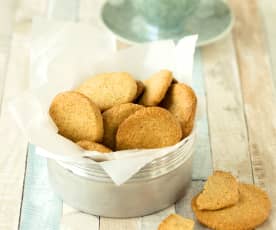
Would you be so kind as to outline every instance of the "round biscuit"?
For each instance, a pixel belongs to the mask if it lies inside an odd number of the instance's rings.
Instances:
[[[69,92],[64,92],[57,95],[53,100],[49,109],[49,114],[53,120],[57,127],[60,134],[69,139],[75,142],[85,139],[91,141],[99,142],[102,141],[103,133],[103,122],[101,114],[99,109],[90,99],[85,96],[81,94],[76,92],[71,91]]]
[[[93,142],[86,140],[82,140],[75,143],[77,144],[82,148],[86,150],[93,151],[97,151],[103,153],[108,153],[112,152],[112,150],[105,146],[101,144],[94,142]]]
[[[153,74],[150,78],[144,81],[143,82],[145,86],[145,88],[144,92],[139,101],[139,105],[140,104],[147,106],[155,106],[159,104],[161,102],[165,95],[168,89],[171,84],[173,79],[172,72],[167,70],[162,70],[157,73]]]
[[[192,208],[198,221],[204,225],[212,229],[221,230],[251,230],[265,222],[269,215],[271,208],[271,203],[267,193],[258,188],[254,185],[244,184],[240,183],[239,186],[240,197],[239,201],[236,205],[226,208],[218,210],[213,211],[209,210],[199,210],[197,206],[196,201],[198,196],[195,196],[192,201]]]
[[[136,95],[137,91],[137,86],[136,82],[130,74],[123,72],[110,73],[100,74],[90,78],[87,80],[76,89],[76,91],[81,93],[85,95],[89,98],[99,107],[101,111],[108,109],[118,104],[127,103],[133,101]]]
[[[177,118],[181,125],[183,134],[183,138],[184,138],[190,134],[193,128],[196,113],[197,99],[195,94],[192,88],[185,84],[181,83],[176,83],[172,84],[167,93],[164,99],[161,103],[161,106],[167,109]]]
[[[231,174],[226,172],[220,171],[215,171],[213,175],[209,176],[207,182],[205,183],[203,191],[199,195],[196,201],[197,206],[199,210],[216,210],[234,205],[238,202],[239,198],[238,183],[235,177]]]
[[[139,110],[143,108],[143,106],[137,104],[129,103],[125,103],[127,104],[123,104],[117,105],[107,110],[102,114],[103,118],[104,128],[104,133],[103,142],[104,144],[112,149],[115,149],[116,137],[117,130],[120,124],[129,116]]]
[[[173,145],[180,141],[182,136],[181,126],[174,116],[168,111],[160,107],[146,107],[148,108],[143,108],[137,111],[122,122],[118,129],[116,136],[116,146],[117,150],[130,149],[142,149],[159,148]]]

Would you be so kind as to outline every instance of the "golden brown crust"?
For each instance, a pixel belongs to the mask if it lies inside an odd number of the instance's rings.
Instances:
[[[175,214],[171,214],[165,219],[161,222],[158,228],[158,230],[193,230],[194,228],[194,221],[189,219],[183,218],[182,216]]]
[[[118,129],[116,136],[116,146],[117,150],[130,149],[140,149],[159,148],[173,145],[180,141],[182,134],[181,127],[179,123],[173,115],[168,111],[162,108],[158,107],[147,107],[137,111],[122,122]]]
[[[103,122],[101,114],[99,109],[89,98],[79,93],[70,91],[58,94],[53,100],[49,110],[49,114],[57,126],[60,134],[69,139],[75,142],[85,139],[90,141],[101,142],[103,135]]]
[[[215,210],[231,206],[237,203],[239,199],[238,183],[235,177],[233,176],[229,173],[221,171],[215,171],[213,175],[208,177],[208,179],[204,186],[204,190],[200,193],[196,201],[197,206],[199,210]]]
[[[77,144],[82,148],[86,150],[93,151],[97,151],[103,153],[108,153],[112,152],[112,150],[105,146],[101,144],[94,142],[93,142],[86,140],[82,140],[75,143]]]
[[[192,201],[192,208],[199,222],[208,227],[212,229],[221,230],[251,230],[265,222],[269,215],[271,208],[271,203],[267,193],[253,185],[244,184],[240,183],[239,186],[240,197],[239,201],[236,205],[226,208],[214,211],[209,211],[199,210],[196,204],[197,196],[194,197]]]
[[[145,90],[140,100],[139,99],[139,104],[141,104],[147,106],[155,106],[159,104],[165,96],[166,93],[173,79],[172,74],[172,72],[167,70],[162,70],[157,73],[154,74],[148,79],[143,82],[145,86]]]
[[[127,104],[123,104],[117,105],[107,110],[102,114],[103,118],[104,126],[104,135],[103,142],[104,144],[112,149],[115,149],[116,136],[117,130],[120,124],[129,116],[138,110],[143,108],[143,106],[131,103],[125,103]]]
[[[196,112],[197,100],[196,96],[192,88],[185,84],[181,83],[174,83],[176,84],[172,84],[167,93],[164,99],[161,103],[161,106],[169,110],[178,120],[181,123],[183,135],[183,138],[189,135],[193,129]]]
[[[110,73],[100,74],[90,78],[83,83],[80,87],[75,90],[85,95],[89,98],[99,107],[101,111],[108,109],[115,105],[119,104],[126,103],[133,101],[136,95],[137,91],[137,86],[136,82],[130,74],[123,72],[118,72],[114,73]]]
[[[136,80],[137,87],[137,91],[134,101],[138,100],[140,96],[141,96],[144,91],[145,87],[143,82],[139,80]]]

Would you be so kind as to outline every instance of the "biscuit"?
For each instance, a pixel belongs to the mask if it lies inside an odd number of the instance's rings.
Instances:
[[[182,216],[175,214],[171,214],[165,219],[161,222],[158,228],[158,230],[193,230],[194,228],[194,221],[189,219],[183,218]]]
[[[49,114],[58,128],[58,132],[65,137],[75,142],[85,139],[86,140],[98,142],[102,141],[103,133],[103,122],[101,114],[99,109],[90,99],[83,95],[79,93],[75,92],[64,92],[57,95],[53,100],[49,110]]]
[[[145,87],[143,82],[139,80],[136,81],[137,87],[137,92],[134,100],[136,101],[142,94],[144,91]]]
[[[76,143],[77,144],[82,148],[86,150],[93,151],[97,151],[103,153],[108,153],[112,152],[112,150],[103,145],[98,143],[85,140],[81,140]]]
[[[212,229],[221,230],[251,230],[265,222],[269,215],[271,208],[271,203],[267,193],[253,185],[244,184],[240,183],[239,186],[240,197],[239,201],[236,205],[226,208],[218,210],[213,211],[209,210],[199,210],[197,206],[196,201],[198,196],[194,197],[192,201],[192,208],[198,221],[204,225]]]
[[[123,72],[119,72],[113,73],[100,74],[90,78],[83,83],[80,87],[75,90],[85,95],[89,98],[99,107],[101,111],[108,109],[118,104],[127,103],[133,101],[136,95],[137,91],[137,85],[135,81],[130,74]]]
[[[104,132],[103,143],[112,149],[116,148],[115,147],[116,137],[116,133],[119,126],[128,116],[132,114],[138,110],[143,108],[143,106],[131,103],[125,103],[127,104],[123,104],[117,105],[107,110],[102,114],[103,118],[104,128]]]
[[[182,136],[181,126],[174,116],[168,111],[162,108],[158,107],[147,107],[141,109],[137,111],[122,122],[119,127],[116,136],[116,146],[117,150],[130,149],[140,149],[159,148],[173,145],[180,141]]]
[[[193,129],[196,112],[197,100],[196,96],[192,88],[182,83],[174,83],[176,84],[172,84],[167,93],[164,99],[161,103],[161,106],[167,109],[177,118],[181,125],[183,134],[183,138],[189,135]]]
[[[231,206],[237,203],[239,199],[238,183],[235,178],[235,177],[230,174],[230,173],[219,171],[215,171],[213,175],[208,177],[208,179],[204,186],[203,190],[199,195],[196,201],[197,207],[200,210],[215,210]]]
[[[161,102],[165,95],[173,79],[172,74],[173,73],[167,70],[162,70],[153,75],[148,79],[143,82],[145,86],[145,90],[138,103],[146,106],[153,106],[157,105]]]

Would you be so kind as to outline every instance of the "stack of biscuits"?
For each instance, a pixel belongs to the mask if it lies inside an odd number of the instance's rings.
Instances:
[[[59,134],[73,141],[86,150],[96,151],[104,153],[108,153],[113,151],[131,149],[144,149],[159,148],[174,145],[190,134],[194,126],[197,101],[196,96],[192,88],[185,84],[179,83],[175,80],[171,71],[167,70],[162,70],[154,74],[144,81],[136,81],[129,73],[123,72],[117,72],[100,74],[89,78],[74,90],[60,93],[52,101],[49,111],[51,117],[58,129]]]
[[[203,191],[194,197],[191,204],[196,217],[200,223],[212,229],[219,230],[251,230],[265,222],[269,215],[271,208],[271,202],[266,192],[262,190],[254,185],[241,183],[236,180],[236,178],[229,173],[221,171],[215,171],[213,175],[209,177],[206,183],[205,183]]]
[[[196,217],[200,223],[211,229],[218,230],[252,230],[266,221],[269,216],[271,208],[271,202],[266,192],[251,184],[246,184],[238,182],[234,176],[227,172],[221,171],[215,171],[213,175],[209,177],[206,183],[205,183],[203,191],[201,192],[192,199],[191,205]],[[183,217],[177,214],[171,214],[160,223],[158,230],[194,230],[194,221]]]

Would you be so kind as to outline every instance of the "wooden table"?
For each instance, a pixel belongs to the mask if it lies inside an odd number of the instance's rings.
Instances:
[[[46,164],[45,159],[35,154],[35,147],[29,144],[19,131],[7,111],[7,103],[9,99],[26,89],[29,83],[28,69],[29,65],[30,30],[30,17],[35,15],[50,16],[54,18],[91,23],[95,9],[95,0],[16,0],[0,0],[0,87],[1,104],[0,135],[1,150],[0,159],[0,230],[55,230],[59,229],[74,230],[153,230],[157,228],[159,222],[170,213],[177,212],[184,216],[193,218],[190,206],[190,200],[201,188],[204,181],[214,168],[230,171],[242,181],[256,184],[269,192],[274,207],[270,219],[259,229],[276,230],[276,105],[275,100],[276,64],[276,31],[275,27],[276,13],[276,2],[267,0],[228,0],[236,16],[236,21],[232,33],[222,40],[214,44],[197,50],[195,60],[194,80],[193,84],[198,95],[205,103],[204,115],[198,123],[198,140],[194,163],[193,181],[189,190],[184,198],[175,205],[159,213],[144,217],[129,219],[114,219],[91,216],[79,212],[69,207],[60,200],[52,190],[48,182]],[[205,228],[197,224],[196,230]]]

